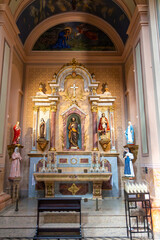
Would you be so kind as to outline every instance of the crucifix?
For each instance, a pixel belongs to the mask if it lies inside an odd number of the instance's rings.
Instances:
[[[73,84],[73,86],[69,88],[73,89],[73,96],[75,99],[76,95],[76,89],[77,89],[79,88],[75,86],[77,85]]]

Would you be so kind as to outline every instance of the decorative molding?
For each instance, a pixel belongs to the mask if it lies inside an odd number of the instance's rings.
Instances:
[[[13,30],[9,33],[11,34],[18,35],[20,33],[18,28],[15,22],[8,6],[9,5],[4,4],[0,4],[0,12],[1,16],[0,21],[1,19],[1,23],[0,25],[3,25],[5,22],[5,27],[7,27],[11,26],[10,31],[11,29]],[[7,26],[6,24],[7,22]]]
[[[121,7],[126,14],[130,21],[131,21],[132,15],[131,9],[130,8],[124,0],[114,0],[117,4],[118,5]]]
[[[97,114],[98,110],[98,107],[94,105],[92,107],[91,105],[91,110],[92,112],[96,112]]]
[[[70,162],[72,165],[76,165],[78,162],[77,158],[72,158],[70,161]]]
[[[61,51],[59,52],[33,52],[25,58],[25,63],[28,64],[40,64],[44,65],[49,64],[64,64],[64,62],[69,62],[72,58],[76,58],[81,62],[85,63],[86,64],[94,64],[98,65],[103,64],[121,64],[123,63],[123,59],[121,55],[119,56],[116,55],[109,52],[108,53],[102,52],[87,52],[87,55],[85,51],[79,51],[81,52],[76,51],[68,52]]]
[[[51,113],[52,112],[56,112],[57,110],[57,106],[51,105],[50,108]]]
[[[100,83],[96,81],[95,76],[94,74],[91,75],[87,68],[83,65],[82,64],[77,62],[75,58],[73,58],[71,62],[64,65],[62,67],[58,72],[57,74],[55,73],[53,77],[52,81],[48,81],[48,83],[52,91],[53,91],[54,88],[60,91],[64,91],[64,85],[65,81],[68,76],[73,74],[73,71],[77,76],[81,76],[83,78],[84,82],[84,91],[87,92],[93,89],[97,89],[99,84]],[[76,95],[76,99],[75,96],[72,101],[78,100],[80,101],[83,96],[82,95],[80,99],[78,99]],[[68,99],[67,95],[66,96]],[[56,93],[56,90],[55,91]]]
[[[15,22],[12,14],[8,5],[4,4],[0,4],[0,27],[1,25],[4,29],[5,34],[4,35],[6,39],[9,44],[15,46],[16,50],[16,51],[20,57],[21,57],[23,61],[25,60],[25,56],[26,56],[21,42],[18,35],[19,34],[19,30]]]
[[[76,195],[76,194],[80,189],[82,187],[77,187],[75,183],[74,182],[70,188],[68,188],[68,192],[69,191],[73,194],[71,195]]]
[[[34,111],[38,112],[39,111],[39,107],[38,106],[34,106],[33,109]]]
[[[127,32],[128,36],[129,36],[123,52],[122,57],[124,63],[126,61],[128,56],[130,55],[130,51],[132,51],[133,45],[136,45],[137,43],[137,37],[139,36],[139,32],[140,32],[142,26],[148,26],[149,22],[148,11],[148,6],[146,5],[137,5],[134,12],[133,16],[128,29]]]
[[[60,115],[64,116],[67,112],[67,117],[70,113],[68,115],[68,112],[76,112],[77,114],[76,109],[79,113],[79,110],[83,115],[87,116],[87,114],[75,104],[74,104],[71,106],[65,111]]]

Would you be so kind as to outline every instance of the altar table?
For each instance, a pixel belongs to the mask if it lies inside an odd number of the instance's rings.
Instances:
[[[37,172],[39,173],[34,173],[34,177],[37,182],[44,182],[45,184],[45,197],[50,197],[48,198],[54,197],[55,188],[54,183],[57,182],[74,182],[75,184],[72,185],[73,189],[73,193],[76,186],[76,182],[84,182],[88,181],[89,182],[93,182],[93,199],[97,198],[102,199],[102,183],[105,181],[109,181],[112,175],[112,173],[111,172],[101,173],[52,173],[41,173]]]

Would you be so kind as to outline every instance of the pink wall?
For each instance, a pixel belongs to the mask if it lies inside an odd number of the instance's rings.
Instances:
[[[22,93],[23,74],[23,65],[21,61],[15,52],[13,55],[13,58],[11,70],[11,78],[10,93],[9,98],[8,117],[7,115],[8,120],[7,127],[6,135],[7,139],[7,145],[9,145],[12,143],[13,135],[13,126],[15,125],[16,121],[20,121],[21,105],[22,96],[23,92]],[[9,159],[8,153],[6,154],[5,165],[5,183],[4,187],[5,189],[9,187],[8,177],[9,175],[10,169],[10,165],[11,163]],[[20,127],[22,127],[21,121],[20,123]]]

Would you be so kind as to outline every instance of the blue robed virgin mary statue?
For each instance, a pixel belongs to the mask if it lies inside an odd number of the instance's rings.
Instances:
[[[134,129],[130,121],[128,122],[128,126],[125,132],[126,140],[127,140],[127,144],[134,144]]]

